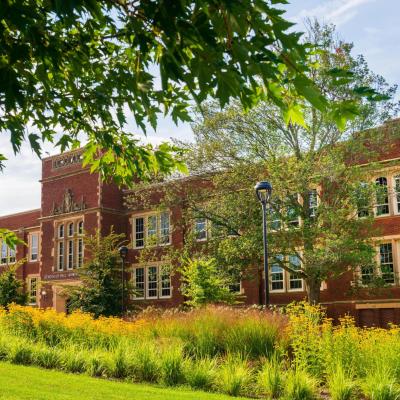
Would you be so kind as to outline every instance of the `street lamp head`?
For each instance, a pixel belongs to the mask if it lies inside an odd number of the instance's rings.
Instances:
[[[266,204],[270,200],[272,191],[272,187],[270,183],[266,181],[261,181],[256,184],[255,187],[256,194],[258,199],[262,204]]]
[[[128,253],[128,247],[126,246],[121,246],[119,249],[119,253],[121,258],[124,259],[127,257]]]

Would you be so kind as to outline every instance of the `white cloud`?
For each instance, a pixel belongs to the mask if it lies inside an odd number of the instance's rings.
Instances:
[[[321,5],[308,9],[303,9],[292,18],[296,22],[300,22],[307,18],[311,18],[315,17],[324,21],[333,23],[337,26],[345,24],[356,16],[359,8],[367,3],[371,3],[377,0],[325,0]]]

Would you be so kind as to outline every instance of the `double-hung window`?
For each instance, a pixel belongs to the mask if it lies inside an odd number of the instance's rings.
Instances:
[[[8,247],[6,243],[4,242],[0,242],[0,265],[4,265],[11,264],[15,263],[16,259],[16,253],[14,248]]]
[[[29,261],[33,262],[38,261],[39,253],[39,233],[31,233],[29,236]]]
[[[204,241],[208,239],[208,226],[207,219],[205,218],[196,218],[195,223],[195,236],[197,241]]]
[[[395,203],[395,212],[398,214],[400,214],[400,175],[396,175],[394,178],[394,185]]]
[[[38,290],[38,277],[29,277],[28,280],[28,288],[29,304],[31,305],[35,305],[37,304]]]
[[[270,285],[271,291],[283,291],[284,289],[284,270],[278,261],[271,264],[271,270]],[[283,257],[282,255],[278,255],[277,254],[276,259],[282,262],[283,261]]]
[[[299,274],[295,272],[290,272],[289,275],[289,290],[302,290],[303,288],[303,280]],[[290,268],[295,271],[299,271],[301,268],[301,262],[300,258],[296,255],[289,255],[288,259]]]
[[[133,273],[134,299],[138,300],[143,299],[154,299],[171,298],[171,276],[169,267],[160,265],[151,265],[149,266],[139,266],[134,268]]]
[[[389,213],[389,206],[388,185],[387,178],[385,177],[378,177],[375,182],[376,186],[376,204],[375,208],[377,216],[386,215],[390,214]]]
[[[133,218],[133,240],[134,248],[142,248],[146,246],[157,245],[166,245],[170,244],[170,215],[168,211],[160,213],[141,216],[137,216]]]
[[[382,279],[388,284],[392,284],[395,283],[394,268],[393,258],[392,243],[381,243],[379,246],[379,251],[380,267]]]
[[[70,270],[81,267],[83,265],[84,249],[84,243],[83,239],[84,233],[84,224],[82,220],[78,221],[69,221],[60,223],[57,227],[56,232],[56,254],[55,258],[56,262],[56,270],[59,271]]]

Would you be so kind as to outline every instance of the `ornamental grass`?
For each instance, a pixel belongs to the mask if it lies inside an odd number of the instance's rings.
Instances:
[[[148,382],[166,386],[184,385],[190,388],[265,399],[325,399],[340,400],[363,399],[400,399],[400,328],[392,325],[389,329],[356,327],[353,318],[343,317],[336,326],[325,315],[322,309],[299,302],[275,313],[254,309],[235,309],[224,307],[213,307],[189,311],[167,310],[146,310],[130,322],[114,318],[93,318],[87,314],[76,312],[70,315],[60,314],[53,311],[11,305],[8,311],[0,311],[0,361],[30,365],[105,378],[137,382]]]

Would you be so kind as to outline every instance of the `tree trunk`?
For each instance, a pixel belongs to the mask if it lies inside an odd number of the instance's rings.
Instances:
[[[309,303],[313,305],[321,303],[320,302],[320,293],[321,281],[318,279],[312,278],[307,278],[305,283],[306,283],[307,298]]]

